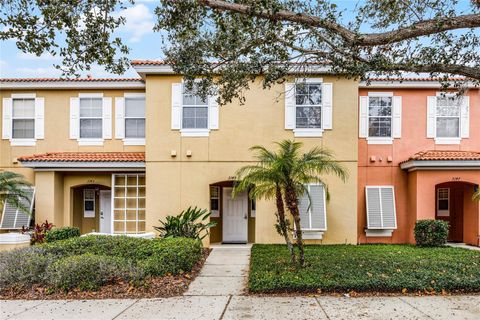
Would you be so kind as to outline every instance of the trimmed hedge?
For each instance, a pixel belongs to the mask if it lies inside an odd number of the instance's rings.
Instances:
[[[57,228],[51,229],[52,230],[46,232],[45,237],[45,242],[49,243],[51,242],[68,239],[71,238],[80,236],[80,229],[76,227],[59,227],[61,228]]]
[[[145,277],[145,272],[141,269],[136,267],[130,262],[122,258],[109,256],[101,256],[88,253],[87,254],[71,256],[58,260],[46,269],[46,275],[50,284],[56,287],[67,291],[74,288],[78,288],[83,291],[91,291],[96,290],[101,286],[119,279],[128,281],[132,280],[139,281]]]
[[[420,291],[435,292],[440,293],[443,289],[447,291],[480,292],[480,251],[469,250],[449,247],[420,247],[408,245],[305,245],[306,268],[291,266],[288,249],[283,245],[262,245],[256,244],[252,247],[248,287],[253,292],[316,292],[320,290],[324,292],[348,292],[352,290],[358,292],[394,292],[399,293],[405,290],[410,293]]]
[[[37,283],[45,283],[45,269],[54,261],[54,257],[47,254],[45,250],[37,246],[2,252],[0,255],[0,288],[13,287],[22,288],[30,286]]]
[[[38,246],[20,249],[0,254],[0,289],[11,287],[26,287],[36,284],[55,287],[67,290],[77,287],[83,290],[95,290],[102,285],[119,279],[131,281],[135,284],[141,283],[143,279],[149,276],[161,276],[168,273],[177,274],[190,271],[202,256],[202,244],[199,240],[183,238],[159,239],[147,239],[122,236],[92,236],[75,237],[43,244]]]
[[[414,234],[416,242],[418,246],[432,247],[436,247],[445,245],[447,241],[449,229],[449,223],[441,220],[418,220],[415,225],[414,230]]]

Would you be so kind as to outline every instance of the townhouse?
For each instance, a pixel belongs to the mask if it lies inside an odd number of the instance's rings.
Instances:
[[[312,206],[302,207],[302,223],[307,243],[412,243],[414,222],[419,219],[441,219],[451,222],[450,240],[478,245],[480,230],[479,205],[470,199],[480,183],[480,96],[478,88],[470,86],[465,96],[459,97],[453,92],[443,95],[437,79],[407,79],[401,82],[375,78],[369,85],[329,73],[325,66],[312,66],[307,76],[290,75],[286,82],[264,90],[259,78],[245,94],[246,102],[217,106],[216,97],[201,98],[184,88],[181,75],[175,74],[170,66],[160,61],[133,61],[140,79],[0,79],[0,89],[2,138],[0,144],[0,169],[22,173],[33,184],[34,214],[37,222],[48,220],[59,226],[78,226],[82,233],[129,234],[137,236],[151,236],[154,227],[167,216],[177,214],[191,205],[212,210],[211,219],[218,223],[204,243],[283,242],[275,230],[275,204],[271,201],[249,199],[245,193],[231,198],[237,169],[254,161],[249,148],[255,144],[275,148],[274,142],[289,138],[303,142],[305,150],[316,146],[332,150],[338,160],[348,169],[350,177],[345,183],[332,176],[325,177],[331,196],[327,202],[323,185],[310,185]],[[30,218],[15,208],[6,206],[1,219],[0,230],[12,230],[28,223]]]
[[[312,67],[311,74],[300,78],[292,74],[286,83],[276,85],[269,90],[263,90],[259,78],[246,93],[246,104],[233,103],[219,107],[214,96],[204,100],[184,88],[181,76],[174,73],[171,67],[159,61],[136,61],[133,65],[142,79],[98,79],[92,78],[73,80],[47,79],[1,79],[0,90],[2,105],[2,139],[0,145],[0,169],[23,173],[34,185],[34,213],[37,222],[48,220],[59,226],[69,225],[78,226],[83,233],[97,232],[149,236],[159,220],[192,206],[212,209],[212,220],[218,221],[204,244],[220,242],[240,243],[244,242],[275,243],[283,240],[275,231],[275,204],[270,201],[249,199],[245,193],[232,199],[231,192],[236,179],[235,172],[241,167],[254,161],[249,148],[255,144],[275,148],[274,142],[289,138],[302,141],[306,150],[318,146],[334,150],[336,158],[349,170],[350,178],[346,183],[335,177],[325,177],[330,189],[331,199],[327,203],[323,186],[309,186],[314,205],[303,210],[302,221],[307,241],[313,243],[357,243],[357,210],[358,82],[330,74],[324,66]],[[6,206],[1,225],[2,229],[17,228],[26,221],[21,211]]]
[[[438,219],[448,221],[450,225],[449,240],[478,246],[480,242],[480,214],[478,201],[472,201],[472,194],[479,189],[480,177],[480,93],[478,87],[469,84],[462,97],[452,90],[444,92],[435,78],[412,78],[401,81],[389,81],[382,79],[374,79],[369,86],[362,84],[359,93],[358,216],[358,243],[414,243],[413,230],[415,222],[420,219]]]

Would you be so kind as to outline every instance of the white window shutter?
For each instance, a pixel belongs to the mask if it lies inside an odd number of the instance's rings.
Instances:
[[[401,138],[402,124],[402,97],[400,96],[394,96],[392,100],[393,100],[393,106],[392,110],[393,114],[392,125],[392,137],[395,138]]]
[[[209,124],[209,128],[213,130],[215,130],[219,129],[219,107],[217,101],[218,95],[208,96],[209,112],[209,120],[208,118]]]
[[[309,208],[310,205],[308,196],[307,194],[303,194],[298,200],[298,206],[300,218],[300,222],[302,230],[305,229],[311,229],[310,219]]]
[[[461,138],[468,138],[469,136],[469,109],[470,111],[469,104],[469,98],[468,96],[464,96],[461,100],[461,123],[460,127],[461,133]]]
[[[42,96],[41,98],[35,98],[35,138],[38,139],[44,139],[44,117],[45,109],[44,111],[45,100]]]
[[[323,83],[322,86],[322,127],[324,129],[332,129],[333,127],[333,84],[331,83]]]
[[[27,187],[25,190],[27,199],[21,199],[20,201],[24,206],[28,208],[28,213],[14,206],[7,202],[3,207],[3,211],[2,218],[0,222],[0,229],[20,229],[23,227],[29,227],[32,214],[34,200],[35,194],[35,187]]]
[[[312,200],[311,207],[311,223],[312,229],[316,229],[325,230],[327,229],[326,212],[326,200],[325,189],[323,185],[310,185],[309,190],[310,188],[311,202]]]
[[[381,187],[380,190],[381,199],[382,215],[382,219],[383,225],[381,226],[385,229],[396,229],[396,219],[395,208],[394,187]]]
[[[435,96],[428,96],[427,99],[427,138],[435,138],[436,134],[436,107],[437,97]]]
[[[70,139],[78,139],[79,137],[79,113],[80,109],[79,104],[80,102],[78,97],[71,97],[70,100]]]
[[[368,136],[368,96],[361,96],[360,99],[359,121],[359,137],[363,138],[367,138]]]
[[[12,98],[3,98],[2,119],[2,139],[11,139],[12,137],[12,118],[13,106],[13,102]]]
[[[125,99],[122,97],[116,97],[115,100],[115,138],[118,139],[123,139],[125,136]]]
[[[366,194],[367,224],[367,229],[384,229],[391,230],[397,228],[394,190],[394,186],[367,186],[365,190]]]
[[[285,86],[285,94],[284,92],[285,98],[285,129],[295,129],[296,116],[295,113],[295,84],[293,83],[286,83]]]
[[[173,130],[177,130],[181,129],[182,117],[182,83],[173,83],[172,86],[172,104],[171,125],[171,129]]]
[[[102,107],[103,105],[102,119],[103,119],[102,123],[103,139],[111,139],[112,137],[112,98],[110,97],[104,97],[102,100],[103,104]]]

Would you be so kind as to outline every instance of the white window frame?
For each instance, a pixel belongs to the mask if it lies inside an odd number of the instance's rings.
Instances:
[[[325,227],[324,229],[320,228],[311,228],[312,224],[312,205],[310,202],[309,210],[308,208],[309,220],[309,224],[310,228],[302,228],[302,230],[309,231],[321,231],[323,232],[327,230],[327,226],[326,207],[326,192],[325,187],[323,184],[317,183],[311,183],[305,185],[308,190],[309,194],[310,192],[310,187],[313,186],[323,186],[323,197],[325,205],[324,206],[324,210],[323,214],[325,219]],[[309,195],[305,194],[303,195],[309,197],[307,196]]]
[[[447,93],[437,92],[436,96],[435,109],[435,139],[434,139],[436,144],[460,144],[461,140],[461,131],[462,119],[461,117],[462,107],[459,99],[459,104],[457,105],[458,109],[458,119],[459,123],[458,132],[458,137],[438,137],[437,134],[438,130],[437,121],[438,118],[455,118],[451,116],[438,116],[438,98],[446,98],[451,97],[457,95],[454,93]]]
[[[112,174],[112,195],[111,200],[112,202],[111,206],[112,210],[111,225],[111,230],[112,234],[121,234],[125,235],[136,234],[141,234],[146,233],[146,225],[145,226],[145,230],[139,232],[139,222],[142,222],[146,224],[146,207],[144,208],[140,208],[138,199],[142,199],[146,200],[146,196],[139,196],[139,188],[142,187],[146,189],[146,185],[139,185],[139,177],[146,177],[145,173],[126,173],[124,174]],[[127,197],[127,187],[134,187],[128,184],[128,176],[136,176],[137,183],[136,184],[136,197]],[[136,220],[126,220],[127,209],[136,209]],[[119,220],[115,220],[115,210],[124,210],[125,219]],[[136,232],[127,232],[127,222],[136,222]],[[132,198],[137,199],[135,208],[127,208],[127,199]],[[116,232],[115,227],[115,222],[124,222],[124,228],[123,232]],[[115,207],[115,199],[119,199],[117,198],[124,199],[125,206],[121,208]],[[124,196],[118,197],[116,195],[116,187],[125,187]],[[116,177],[120,177],[118,176],[123,176],[125,180],[125,185],[116,185]],[[145,219],[140,221],[138,214],[140,210],[144,211],[145,215]]]
[[[95,218],[96,212],[96,190],[94,189],[84,189],[83,192],[83,218]],[[87,212],[85,204],[88,201],[92,201],[93,203],[93,211],[89,210]],[[87,198],[87,192],[89,192],[93,193],[93,198]]]
[[[394,108],[394,96],[393,92],[369,92],[367,98],[367,136],[366,141],[367,139],[368,144],[393,144],[393,124],[394,118],[393,120]],[[391,113],[390,118],[391,120],[390,137],[372,137],[369,135],[370,131],[370,98],[380,98],[383,97],[391,97]]]
[[[438,187],[436,196],[437,198],[437,216],[442,217],[449,217],[450,215],[450,188],[439,188]],[[446,210],[440,210],[439,207],[440,200],[448,200],[447,201],[448,205],[448,209]],[[444,198],[440,199],[440,190],[447,190],[447,197],[446,199]]]
[[[103,97],[104,97],[103,93],[80,93],[78,96],[79,100],[78,101],[78,138],[77,140],[80,146],[99,146],[103,145],[104,140],[103,135]],[[102,120],[102,134],[100,138],[81,138],[81,119],[98,119]],[[86,117],[80,117],[81,111],[81,99],[102,99],[102,117],[98,118]]]
[[[35,127],[35,123],[36,119],[35,114],[35,104],[36,94],[34,93],[24,93],[22,94],[11,94],[12,104],[11,133],[11,138],[10,140],[11,146],[35,146],[36,144],[37,139],[35,138],[36,134]],[[18,99],[33,99],[34,101],[34,114],[33,118],[34,122],[34,133],[33,138],[14,138],[13,135],[13,124],[14,120],[13,111],[14,100]],[[23,118],[16,118],[19,119],[33,119],[31,118],[25,118],[21,117]]]
[[[220,207],[220,187],[218,186],[210,186],[209,193],[210,191],[210,208],[211,206],[211,200],[215,200],[214,199],[218,201],[218,209],[216,210],[211,209],[211,213],[210,217],[215,218],[219,218],[220,216],[220,211],[219,213]],[[212,196],[212,192],[211,189],[213,188],[217,190],[217,195],[216,197]]]
[[[145,128],[144,138],[127,138],[126,136],[127,124],[127,119],[144,119],[145,121],[145,126],[146,124],[146,97],[145,93],[125,93],[124,96],[124,116],[123,120],[124,128],[124,140],[123,138],[124,145],[145,145],[146,141],[146,125]],[[127,112],[127,100],[131,98],[134,98],[132,99],[139,98],[143,98],[145,102],[145,114],[144,118],[136,117],[128,117],[126,116]]]
[[[206,97],[206,105],[185,105],[184,102],[185,88],[185,84],[182,80],[181,114],[180,116],[181,124],[180,122],[181,130],[180,128],[181,136],[190,137],[208,137],[210,132],[210,109],[209,111],[210,101],[211,97]],[[183,128],[184,115],[184,111],[185,107],[197,107],[206,108],[207,112],[207,124],[206,128]]]
[[[294,85],[294,94],[295,106],[294,110],[295,114],[294,113],[295,118],[294,119],[295,123],[293,131],[295,137],[322,137],[324,132],[323,123],[323,116],[324,118],[323,109],[324,96],[323,87],[323,78],[296,78]],[[322,104],[318,105],[297,105],[296,95],[297,93],[297,86],[302,84],[316,84],[320,85],[322,97]],[[297,107],[319,107],[320,109],[321,120],[320,123],[320,128],[297,128]]]

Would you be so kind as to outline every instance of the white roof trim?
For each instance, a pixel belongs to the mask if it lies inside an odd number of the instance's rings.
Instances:
[[[20,163],[25,167],[38,169],[42,168],[55,169],[61,169],[68,168],[76,170],[91,169],[90,171],[94,171],[104,169],[108,170],[115,169],[125,169],[123,168],[130,169],[138,168],[145,169],[145,162],[107,162],[103,161],[103,162],[98,161],[94,162],[58,161],[25,161]]]
[[[15,89],[145,89],[145,83],[138,81],[67,81],[32,81],[18,82],[2,81],[0,78],[0,90]]]
[[[401,169],[411,171],[420,170],[461,170],[476,169],[480,168],[480,160],[410,160],[405,162],[400,165]]]
[[[390,88],[415,88],[419,89],[426,88],[443,88],[439,81],[423,81],[419,80],[415,81],[402,81],[402,82],[394,80],[393,81],[389,80],[385,80],[383,81],[371,81],[369,85],[364,81],[360,82],[359,88],[371,89]],[[466,86],[470,88],[480,88],[477,86],[475,86],[473,82],[466,82]],[[448,82],[453,88],[453,82]]]
[[[137,65],[133,65],[133,67],[138,74],[143,78],[145,78],[146,74],[178,74],[173,69],[171,65],[164,64],[162,65],[149,65],[147,64],[143,65],[139,64]],[[291,74],[301,74],[306,73],[310,74],[327,73],[331,73],[331,67],[327,65],[309,65],[305,66],[299,65],[299,70],[295,70],[288,73]]]

